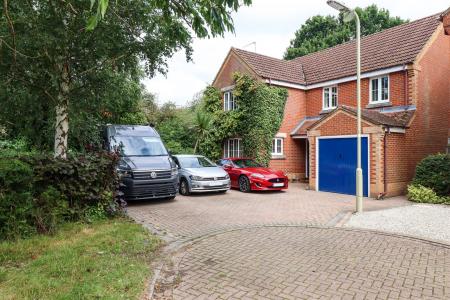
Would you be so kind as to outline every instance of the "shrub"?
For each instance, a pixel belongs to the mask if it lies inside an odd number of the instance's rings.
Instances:
[[[450,154],[437,154],[435,155],[431,155],[422,160],[416,167],[416,173],[412,184],[424,186],[431,189],[439,196],[450,196]]]
[[[443,204],[450,204],[450,197],[442,197],[437,195],[432,189],[416,184],[412,184],[408,186],[408,192],[407,197],[408,195],[409,200],[416,202],[422,203]]]
[[[119,183],[116,172],[117,155],[102,152],[88,155],[70,155],[66,160],[55,158],[48,154],[35,154],[17,155],[13,157],[0,155],[0,239],[27,236],[34,233],[52,233],[62,222],[82,220],[89,221],[103,218],[121,211],[115,198]]]

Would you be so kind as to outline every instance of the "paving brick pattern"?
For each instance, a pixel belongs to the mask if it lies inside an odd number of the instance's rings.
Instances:
[[[291,184],[288,190],[283,192],[259,193],[244,193],[234,190],[229,191],[225,194],[205,194],[186,197],[179,196],[173,201],[151,201],[135,203],[131,203],[128,209],[129,215],[137,221],[153,229],[170,240],[203,235],[208,232],[238,226],[272,224],[325,225],[333,226],[345,212],[353,212],[355,205],[353,196],[319,192],[305,190],[306,184]],[[374,210],[384,208],[395,207],[410,204],[403,196],[386,200],[365,199],[365,210]]]
[[[354,197],[329,193],[321,193],[305,190],[305,184],[292,184],[288,191],[279,193],[244,194],[237,191],[230,191],[225,194],[209,194],[186,197],[178,196],[175,201],[153,201],[134,203],[129,206],[129,215],[157,233],[168,241],[166,253],[158,270],[151,293],[154,299],[450,299],[450,247],[434,243],[373,232],[351,230],[333,227],[345,223],[354,208]],[[403,197],[379,201],[370,199],[364,201],[365,210],[375,210],[411,204]]]
[[[178,266],[181,279],[172,292],[173,299],[450,299],[450,248],[415,240],[365,232],[330,229],[295,227],[265,227],[231,231],[201,240],[186,249]]]

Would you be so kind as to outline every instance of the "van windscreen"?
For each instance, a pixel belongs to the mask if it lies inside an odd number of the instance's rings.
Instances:
[[[159,137],[132,136],[112,136],[111,139],[111,145],[113,150],[118,150],[121,156],[163,156],[168,155],[168,153],[164,146]]]

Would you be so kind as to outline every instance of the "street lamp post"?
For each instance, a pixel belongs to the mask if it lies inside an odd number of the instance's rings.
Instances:
[[[362,201],[363,195],[363,178],[361,164],[361,49],[360,26],[360,20],[358,15],[355,10],[351,9],[344,4],[340,2],[332,0],[328,0],[327,4],[335,9],[336,9],[344,14],[344,21],[349,22],[355,19],[356,25],[356,46],[357,76],[357,158],[356,181],[356,212],[363,212],[363,205]]]

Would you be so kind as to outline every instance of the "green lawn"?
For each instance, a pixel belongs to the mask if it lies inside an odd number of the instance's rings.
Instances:
[[[151,273],[150,264],[161,243],[159,239],[151,235],[140,226],[126,219],[115,219],[91,224],[68,224],[54,236],[37,236],[30,239],[13,242],[0,242],[0,299],[6,299],[136,299],[143,295]]]

